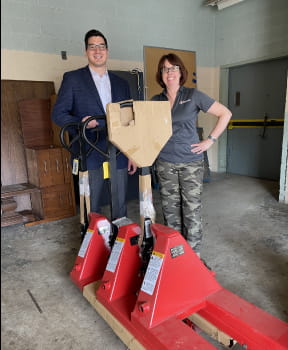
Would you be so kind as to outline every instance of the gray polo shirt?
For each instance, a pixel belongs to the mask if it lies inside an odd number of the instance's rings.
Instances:
[[[172,113],[172,124],[173,134],[159,154],[158,159],[173,163],[187,163],[203,159],[203,154],[195,154],[191,152],[191,144],[199,143],[199,137],[197,131],[197,122],[198,114],[200,110],[207,112],[207,111],[215,101],[207,95],[196,89],[192,88],[188,88],[181,86],[178,91],[171,113]],[[165,89],[159,95],[155,95],[152,99],[154,101],[166,101],[168,100]]]

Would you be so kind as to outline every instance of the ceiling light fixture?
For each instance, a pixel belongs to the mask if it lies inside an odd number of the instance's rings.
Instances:
[[[236,4],[241,2],[245,0],[206,0],[204,3],[205,6],[213,6],[217,5],[218,10],[221,10],[227,7],[229,7]]]

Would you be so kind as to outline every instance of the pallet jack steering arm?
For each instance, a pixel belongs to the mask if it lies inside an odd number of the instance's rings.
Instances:
[[[60,141],[63,147],[71,154],[73,161],[73,168],[72,172],[75,176],[79,174],[79,190],[82,185],[84,188],[84,198],[80,197],[80,216],[81,234],[81,238],[83,239],[87,229],[88,225],[88,216],[90,212],[90,202],[87,194],[85,189],[88,185],[87,158],[89,156],[93,149],[96,149],[100,154],[104,153],[102,150],[98,149],[96,145],[98,141],[98,134],[103,128],[97,127],[92,129],[92,131],[97,133],[96,139],[93,144],[87,142],[87,137],[85,131],[90,120],[95,118],[100,119],[104,119],[107,117],[104,115],[100,115],[89,119],[88,123],[84,122],[76,122],[66,123],[61,129],[59,135]],[[66,133],[68,133],[68,138],[66,137]]]

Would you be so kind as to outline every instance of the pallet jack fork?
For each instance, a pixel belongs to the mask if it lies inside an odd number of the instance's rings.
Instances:
[[[190,349],[205,350],[216,350],[213,346],[183,321],[196,313],[202,317],[243,346],[243,349],[256,350],[283,350],[288,348],[288,325],[235,295],[222,287],[216,280],[213,272],[206,268],[184,239],[177,231],[159,224],[152,224],[151,228],[155,238],[155,244],[144,279],[138,293],[135,293],[135,286],[130,285],[130,293],[122,293],[118,290],[116,296],[114,292],[121,284],[121,276],[118,272],[124,270],[127,275],[134,275],[130,268],[134,263],[134,258],[137,262],[137,257],[129,254],[130,262],[123,262],[124,257],[120,256],[114,273],[106,270],[99,287],[96,292],[96,299],[142,344],[145,349],[154,350]],[[133,281],[138,277],[135,273]]]
[[[195,320],[194,316],[198,316],[224,334],[244,349],[251,350],[288,350],[288,324],[278,319],[223,288],[216,280],[215,273],[207,268],[187,243],[180,233],[168,227],[154,223],[150,225],[154,240],[154,246],[144,276],[140,273],[143,262],[141,256],[141,247],[135,242],[140,241],[143,234],[143,219],[146,215],[140,210],[141,225],[133,224],[124,225],[120,228],[102,278],[84,286],[83,295],[108,323],[130,350],[175,350],[179,349],[212,350],[216,348],[196,331],[194,327],[189,327],[187,319]],[[134,123],[127,126],[121,124],[121,112],[118,104],[108,104],[107,117],[109,140],[125,153],[127,142],[132,142],[130,150],[137,140],[125,137],[125,147],[121,148],[121,144],[114,137],[130,129],[131,133],[137,134],[136,126],[154,124],[148,119],[150,115],[161,118],[163,116],[157,107],[158,102],[136,101],[133,105],[133,117]],[[147,182],[140,179],[139,183],[145,184],[146,188],[140,188],[140,202],[149,186]],[[136,158],[134,160],[139,167],[146,167],[147,163]],[[147,145],[142,137],[140,148],[147,150]],[[170,106],[167,102],[166,115],[170,113]],[[142,107],[145,112],[141,121],[141,111]]]

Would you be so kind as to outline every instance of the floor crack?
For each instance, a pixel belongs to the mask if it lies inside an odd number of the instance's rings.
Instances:
[[[27,292],[31,298],[37,308],[39,312],[39,313],[43,313],[42,309],[41,308],[35,298],[32,293],[28,288],[27,291]]]

